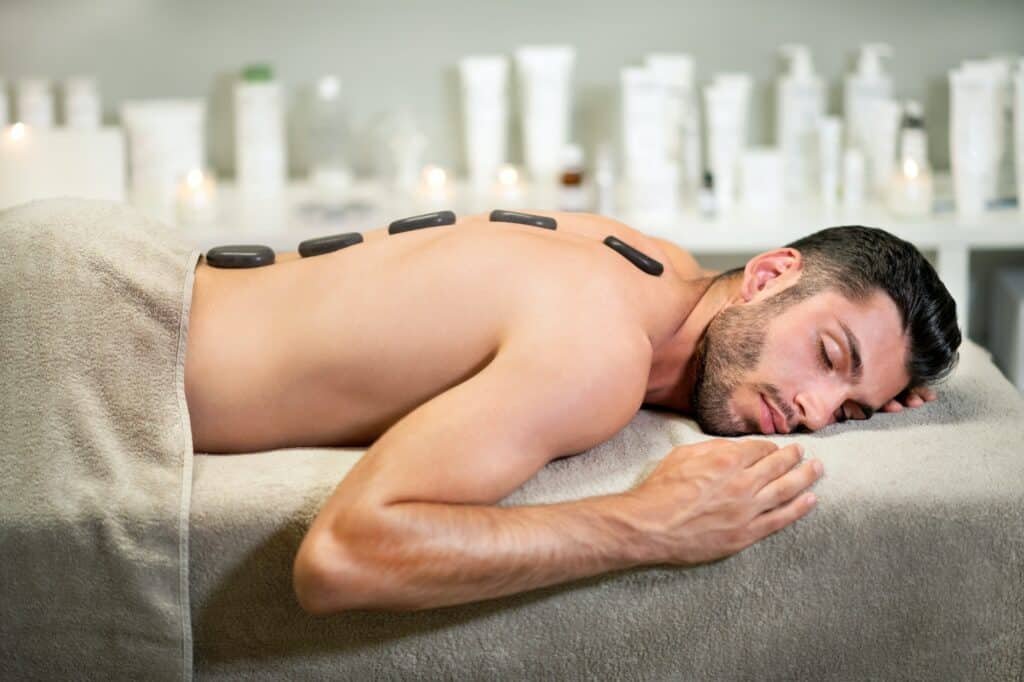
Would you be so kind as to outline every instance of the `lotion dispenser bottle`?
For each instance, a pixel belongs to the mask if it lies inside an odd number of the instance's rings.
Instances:
[[[779,49],[789,60],[789,71],[780,78],[777,90],[776,139],[783,156],[783,169],[786,193],[789,198],[800,199],[806,196],[815,176],[816,166],[816,144],[819,121],[826,113],[826,95],[824,81],[815,74],[809,49],[806,45],[786,44]]]
[[[882,57],[890,56],[892,52],[890,46],[880,43],[869,43],[861,46],[855,72],[847,76],[844,91],[844,110],[847,135],[846,148],[856,147],[866,154],[869,150],[872,137],[876,135],[873,123],[875,119],[873,112],[878,103],[891,100],[893,90],[892,79],[883,69]]]

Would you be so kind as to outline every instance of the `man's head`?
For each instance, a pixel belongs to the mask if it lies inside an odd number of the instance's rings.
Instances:
[[[789,431],[802,426],[810,430],[852,417],[866,417],[909,388],[928,385],[948,375],[957,361],[961,335],[957,324],[955,303],[930,264],[913,245],[877,228],[851,226],[828,228],[751,259],[744,268],[722,273],[718,278],[738,287],[736,299],[711,321],[697,350],[697,376],[692,399],[698,421],[706,432],[725,435],[767,431]]]

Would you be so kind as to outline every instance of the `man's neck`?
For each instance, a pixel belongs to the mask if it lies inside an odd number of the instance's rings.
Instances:
[[[697,348],[711,320],[734,300],[738,292],[740,278],[732,277],[716,281],[712,276],[704,279],[683,281],[680,285],[703,290],[692,310],[674,334],[654,349],[644,404],[663,407],[681,412],[690,412],[692,408],[692,393],[696,381],[697,359]]]

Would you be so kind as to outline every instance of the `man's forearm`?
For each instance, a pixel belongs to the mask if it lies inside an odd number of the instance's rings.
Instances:
[[[439,607],[498,597],[620,569],[655,562],[650,545],[645,541],[637,499],[626,492],[557,504],[510,508],[421,502],[396,502],[373,514],[374,522],[342,523],[336,534],[346,556],[344,579],[322,585],[325,613],[362,607],[407,610]]]

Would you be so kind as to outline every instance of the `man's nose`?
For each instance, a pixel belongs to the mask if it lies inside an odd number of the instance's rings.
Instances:
[[[835,420],[835,414],[844,400],[843,387],[831,384],[816,386],[797,395],[794,399],[800,411],[803,425],[809,430],[814,431],[827,426]]]

